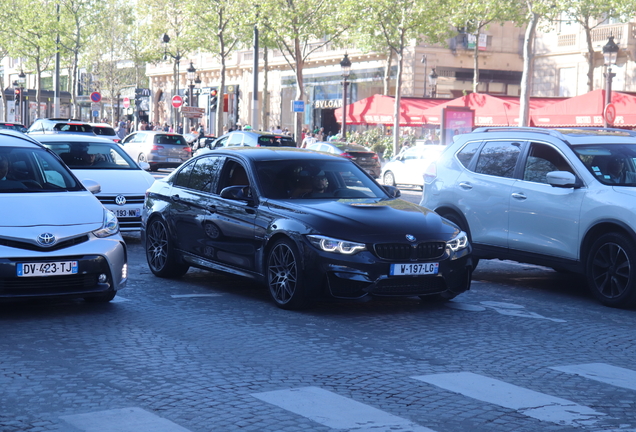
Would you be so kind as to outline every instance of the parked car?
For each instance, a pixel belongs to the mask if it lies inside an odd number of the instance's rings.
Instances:
[[[73,133],[95,135],[93,132],[93,127],[88,122],[84,122],[80,120],[57,118],[44,118],[40,119],[36,119],[32,125],[28,128],[27,133],[30,134],[41,134],[64,133]]]
[[[130,134],[123,139],[121,144],[125,151],[137,162],[147,162],[150,166],[150,171],[156,171],[160,168],[173,168],[177,167],[192,157],[192,150],[182,135],[174,133],[158,131],[138,131]]]
[[[426,169],[430,163],[436,161],[446,148],[446,146],[438,145],[418,145],[405,150],[385,164],[382,170],[381,177],[385,185],[395,186],[399,185],[423,187],[424,182],[423,177]]]
[[[379,178],[381,173],[381,166],[379,158],[377,154],[363,146],[353,143],[325,142],[317,141],[306,146],[306,149],[316,151],[324,152],[351,159],[355,162],[374,178]]]
[[[26,133],[27,129],[24,125],[18,123],[6,122],[0,122],[0,129],[5,129],[14,130],[19,132]]]
[[[199,149],[207,148],[208,149],[212,148],[213,142],[218,138],[214,136],[210,136],[206,135],[207,136],[200,137],[195,140],[192,145],[192,148],[193,152]]]
[[[292,137],[282,134],[277,134],[266,132],[249,130],[251,131],[242,130],[240,131],[233,131],[223,135],[211,144],[211,149],[222,147],[234,147],[238,146],[261,147],[265,146],[270,147],[296,147],[296,144]]]
[[[149,167],[147,163],[142,162],[140,166],[117,144],[107,138],[97,137],[88,137],[70,134],[56,134],[37,137],[39,141],[58,155],[81,181],[92,180],[100,184],[101,190],[96,195],[103,205],[110,210],[117,216],[121,231],[139,231],[141,224],[141,213],[146,191],[155,181],[154,177],[146,171]]]
[[[476,257],[516,260],[585,274],[591,292],[603,304],[615,307],[630,307],[636,305],[636,184],[636,132],[617,129],[480,128],[471,133],[460,135],[436,163],[430,165],[427,172],[421,205],[427,206],[458,225],[471,237]]]
[[[165,179],[157,181],[148,191],[142,216],[142,242],[151,272],[160,277],[177,277],[186,273],[190,266],[242,276],[265,284],[275,304],[284,309],[301,308],[322,295],[344,298],[359,298],[367,295],[388,296],[420,296],[425,299],[449,299],[469,289],[472,265],[467,237],[457,226],[429,210],[397,198],[400,190],[379,185],[356,164],[344,158],[297,149],[281,148],[223,148],[195,157]]]
[[[101,137],[107,138],[117,143],[122,142],[114,128],[108,124],[104,123],[90,123],[93,128],[93,133],[98,136],[103,136]]]
[[[39,297],[76,297],[91,301],[110,301],[127,283],[127,246],[121,236],[115,215],[104,207],[92,193],[99,190],[99,184],[93,182],[83,185],[54,153],[30,137],[14,131],[0,130],[0,199],[5,210],[0,219],[0,299],[25,299]]]

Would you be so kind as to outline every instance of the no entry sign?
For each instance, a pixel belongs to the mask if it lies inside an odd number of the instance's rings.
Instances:
[[[183,102],[183,98],[181,96],[177,95],[174,95],[172,99],[172,105],[174,108],[178,108],[182,106]]]
[[[130,99],[128,97],[124,97],[123,100],[123,107],[125,108],[129,108],[130,106]]]

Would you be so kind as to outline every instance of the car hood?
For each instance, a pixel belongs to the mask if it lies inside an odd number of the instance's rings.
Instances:
[[[152,175],[145,171],[141,170],[130,170],[72,169],[73,172],[82,182],[87,179],[92,180],[100,184],[101,192],[97,195],[128,194],[136,194],[143,195],[150,186],[154,183],[155,179]]]
[[[408,234],[415,236],[417,241],[432,240],[449,240],[458,232],[457,228],[434,212],[418,205],[399,199],[362,199],[344,199],[335,201],[327,200],[303,200],[303,205],[296,201],[282,201],[270,202],[269,206],[274,210],[287,213],[290,218],[303,220],[306,224],[322,234],[330,236],[338,236],[353,240],[357,239],[368,242],[381,241],[393,241],[404,238]]]

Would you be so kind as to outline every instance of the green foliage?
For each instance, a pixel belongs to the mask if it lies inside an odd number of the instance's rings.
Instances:
[[[392,138],[390,135],[386,135],[381,128],[374,128],[366,131],[358,132],[354,132],[349,135],[348,141],[354,143],[364,146],[377,153],[381,157],[386,159],[392,157],[393,153]]]

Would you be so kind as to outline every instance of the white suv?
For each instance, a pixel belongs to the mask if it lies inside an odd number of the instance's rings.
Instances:
[[[470,236],[474,257],[488,259],[509,259],[585,274],[592,293],[605,305],[615,307],[633,307],[636,303],[636,132],[616,129],[479,128],[471,133],[458,136],[437,162],[430,165],[424,176],[425,184],[421,205],[432,209],[455,223]]]

